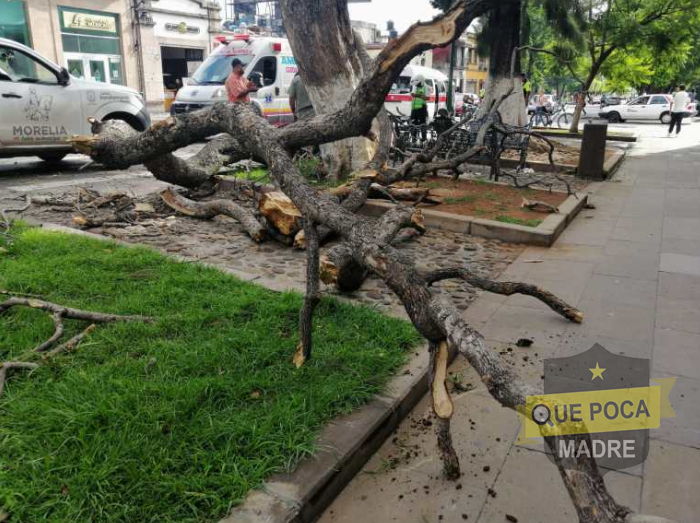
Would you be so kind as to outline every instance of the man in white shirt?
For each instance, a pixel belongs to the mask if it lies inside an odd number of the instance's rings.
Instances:
[[[682,121],[685,115],[690,99],[688,94],[685,90],[685,85],[680,85],[677,89],[676,93],[674,94],[671,109],[671,120],[668,135],[669,138],[673,136],[672,134],[674,126],[676,127],[676,137],[679,133],[681,128]]]

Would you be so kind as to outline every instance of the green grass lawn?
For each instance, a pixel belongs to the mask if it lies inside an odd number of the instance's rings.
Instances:
[[[315,357],[301,369],[295,369],[290,360],[297,343],[297,317],[302,299],[297,293],[278,294],[193,263],[176,263],[152,251],[19,227],[14,244],[0,252],[0,289],[40,294],[49,301],[104,312],[151,315],[159,319],[153,324],[126,323],[100,326],[74,353],[61,355],[29,376],[25,370],[12,373],[0,402],[0,512],[9,513],[12,522],[139,522],[214,522],[272,473],[290,469],[313,450],[314,436],[325,422],[362,404],[378,392],[406,358],[418,335],[410,324],[383,316],[370,309],[323,299],[315,321]],[[52,324],[47,314],[19,308],[0,317],[0,361],[24,358],[27,351],[51,334]],[[68,322],[70,336],[86,327],[84,323]]]
[[[507,223],[520,225],[530,227],[537,227],[542,223],[543,219],[524,219],[502,215],[496,216],[496,221]]]

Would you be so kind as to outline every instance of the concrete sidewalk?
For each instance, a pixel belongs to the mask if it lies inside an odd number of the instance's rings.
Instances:
[[[604,477],[615,498],[636,511],[668,517],[682,523],[694,523],[700,520],[700,350],[700,147],[696,133],[686,128],[680,138],[668,139],[660,125],[656,138],[647,138],[635,146],[614,181],[594,185],[592,201],[598,208],[583,212],[551,249],[529,247],[500,279],[525,281],[542,286],[582,309],[587,317],[582,325],[571,325],[531,297],[483,295],[466,312],[466,317],[479,329],[505,360],[516,366],[524,379],[540,385],[544,358],[571,356],[587,350],[597,341],[612,352],[651,360],[651,377],[678,377],[670,398],[677,416],[662,420],[660,429],[652,430],[649,456],[646,463],[628,470],[608,472]],[[520,428],[516,414],[493,401],[472,369],[460,358],[451,369],[453,380],[473,390],[456,395],[453,434],[465,475],[456,483],[443,481],[429,417],[430,404],[425,398],[395,434],[327,510],[320,521],[377,523],[391,521],[426,523],[468,521],[484,523],[503,523],[509,514],[521,522],[573,523],[578,520],[555,466],[544,455],[542,446],[525,447],[513,445]],[[515,340],[530,336],[536,343],[529,349],[516,348]]]

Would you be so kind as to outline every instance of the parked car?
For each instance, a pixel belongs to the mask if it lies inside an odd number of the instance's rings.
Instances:
[[[672,96],[667,94],[652,94],[638,97],[626,104],[613,105],[602,108],[598,114],[602,118],[606,118],[610,123],[623,122],[626,120],[658,120],[667,125],[671,120],[671,108]],[[687,116],[695,115],[696,111],[696,103],[692,102],[686,107]]]
[[[150,125],[150,118],[146,110],[144,100],[138,92],[128,87],[79,79],[70,75],[66,69],[57,65],[25,46],[12,40],[0,38],[0,126],[0,157],[37,156],[46,161],[59,161],[73,149],[70,143],[71,135],[90,134],[89,116],[102,120],[117,119],[125,121],[137,130],[143,130]]]

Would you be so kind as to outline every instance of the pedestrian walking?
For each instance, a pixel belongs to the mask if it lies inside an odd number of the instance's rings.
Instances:
[[[305,86],[302,81],[299,72],[297,72],[292,81],[288,93],[290,106],[294,116],[294,120],[305,119],[311,118],[315,116],[315,112],[307,91]]]
[[[411,94],[412,98],[412,103],[410,119],[412,125],[421,127],[421,136],[423,141],[425,141],[427,136],[427,131],[426,127],[428,116],[427,102],[428,98],[425,86],[424,79],[421,74],[413,78],[414,87]],[[414,137],[418,134],[414,131]]]
[[[258,87],[244,76],[244,70],[243,63],[240,59],[234,58],[231,62],[232,71],[226,81],[225,86],[228,96],[229,102],[250,102],[249,93],[257,91]]]
[[[669,138],[673,136],[674,125],[676,129],[675,137],[679,135],[682,125],[682,121],[686,114],[686,109],[690,99],[684,85],[678,86],[674,95],[671,107],[671,120],[668,132],[668,136]]]

